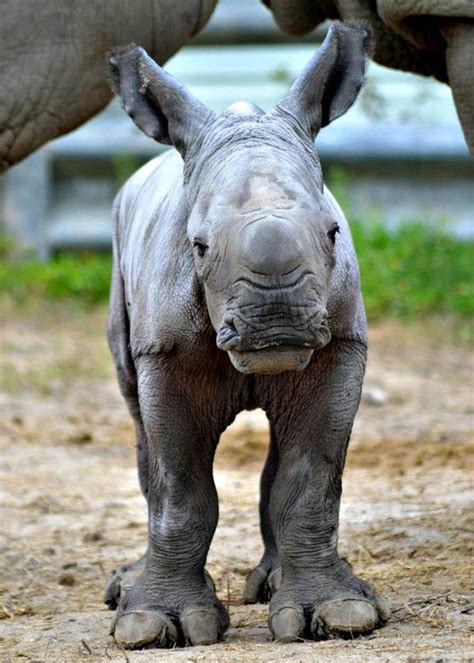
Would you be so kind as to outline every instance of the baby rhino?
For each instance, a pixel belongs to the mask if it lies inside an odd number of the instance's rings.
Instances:
[[[117,642],[125,648],[215,644],[227,629],[230,620],[204,567],[218,518],[218,502],[213,477],[213,459],[220,435],[241,410],[261,407],[270,421],[270,446],[261,481],[260,519],[265,553],[248,577],[243,600],[249,603],[269,599],[269,628],[277,641],[367,634],[384,621],[384,612],[373,590],[353,574],[350,565],[338,555],[338,523],[342,476],[349,437],[360,398],[366,360],[367,332],[356,259],[347,222],[324,183],[313,141],[318,131],[350,108],[362,85],[370,37],[362,24],[333,24],[323,44],[278,106],[269,113],[242,101],[215,115],[165,72],[140,48],[132,46],[113,51],[109,64],[113,86],[133,121],[152,139],[176,147],[143,167],[122,187],[114,207],[114,258],[108,335],[121,389],[135,423],[140,484],[149,506],[149,548],[142,559],[115,572],[106,590],[106,601],[116,612],[112,627]]]

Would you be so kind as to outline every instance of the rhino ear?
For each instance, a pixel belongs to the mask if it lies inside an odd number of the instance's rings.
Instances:
[[[366,59],[372,48],[372,33],[367,23],[355,21],[345,23],[335,22],[331,26],[323,43],[276,109],[277,113],[293,116],[314,138],[319,130],[347,111],[354,102],[363,84],[366,66]]]
[[[133,44],[128,46],[114,49],[107,57],[109,81],[114,92],[121,97],[125,110],[134,122],[146,135],[163,144],[172,144],[184,155],[186,149],[203,126],[213,118],[213,112],[200,102],[182,85],[160,67],[143,49]]]

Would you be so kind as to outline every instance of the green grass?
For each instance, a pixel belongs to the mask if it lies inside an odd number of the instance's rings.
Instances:
[[[391,233],[379,223],[361,223],[354,221],[351,225],[361,270],[363,291],[369,320],[376,320],[387,316],[411,319],[436,315],[450,315],[465,323],[474,313],[474,289],[473,284],[474,242],[457,240],[437,229],[416,223],[406,224]],[[12,297],[18,304],[39,300],[69,300],[76,305],[88,307],[106,302],[108,297],[111,265],[111,257],[107,254],[88,253],[84,254],[65,254],[57,256],[47,263],[40,263],[33,260],[19,261],[7,253],[0,263],[0,292]]]
[[[407,318],[417,318],[432,315],[452,315],[465,320],[474,314],[474,242],[457,240],[438,230],[419,224],[404,224],[394,232],[390,232],[380,224],[370,224],[352,223],[352,230],[360,266],[364,298],[368,316],[372,321],[386,315]]]
[[[14,297],[18,304],[28,303],[32,300],[63,300],[70,299],[76,304],[88,306],[102,303],[108,300],[111,269],[112,260],[110,254],[96,253],[61,254],[44,263],[33,260],[17,260],[10,258],[3,259],[0,263],[0,292]]]

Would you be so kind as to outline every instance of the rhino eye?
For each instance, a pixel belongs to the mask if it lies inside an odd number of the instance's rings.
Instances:
[[[204,257],[205,253],[208,248],[207,244],[206,244],[201,240],[195,238],[193,244],[193,245],[197,250],[199,257]]]
[[[327,234],[333,245],[335,244],[336,236],[336,234],[340,232],[340,228],[338,224],[335,224],[331,230],[329,230]]]

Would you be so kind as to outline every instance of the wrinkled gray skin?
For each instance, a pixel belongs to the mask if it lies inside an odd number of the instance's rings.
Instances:
[[[474,154],[474,2],[470,0],[262,0],[263,4],[270,8],[278,25],[286,32],[293,35],[303,35],[327,19],[362,20],[369,22],[375,38],[374,60],[382,65],[433,77],[450,85],[458,114],[469,150]]]
[[[106,602],[117,609],[112,627],[117,643],[127,648],[215,643],[228,626],[228,616],[203,568],[218,519],[218,502],[212,474],[213,457],[221,433],[241,410],[262,407],[270,420],[271,442],[261,481],[261,529],[265,550],[261,561],[248,578],[244,601],[264,600],[271,587],[269,626],[276,640],[291,641],[301,637],[320,638],[368,633],[384,621],[385,614],[373,590],[337,554],[339,505],[346,450],[361,391],[366,359],[367,333],[357,265],[348,225],[334,198],[324,186],[320,164],[312,142],[318,130],[349,109],[362,85],[369,37],[363,26],[337,24],[282,102],[269,114],[241,101],[216,116],[162,70],[139,48],[117,50],[110,62],[115,88],[132,118],[147,134],[177,147],[139,170],[119,192],[114,211],[114,262],[108,334],[122,392],[135,422],[140,483],[149,509],[149,546],[143,559],[116,572],[106,590]]]
[[[107,52],[117,44],[135,41],[147,49],[158,62],[163,63],[181,48],[208,20],[218,0],[108,0],[62,0],[3,0],[0,27],[0,172],[21,160],[46,142],[75,128],[104,108],[112,96],[110,87],[104,79],[104,59]]]

